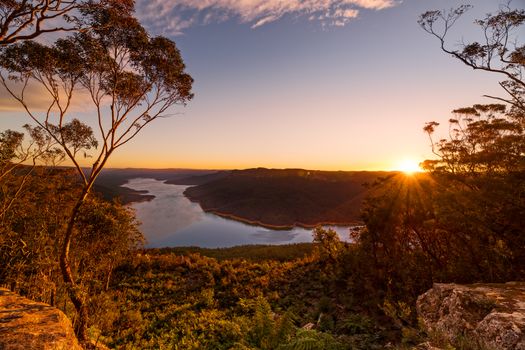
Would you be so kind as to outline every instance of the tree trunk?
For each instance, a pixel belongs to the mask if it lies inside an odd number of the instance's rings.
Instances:
[[[87,332],[88,316],[88,310],[82,297],[81,292],[78,288],[72,274],[69,257],[70,247],[74,231],[74,226],[82,205],[87,197],[89,192],[89,188],[83,190],[81,197],[78,200],[71,214],[65,235],[61,250],[60,265],[62,276],[65,283],[68,294],[75,308],[78,315],[78,324],[75,330],[77,338],[81,343],[86,341],[88,338]]]
[[[112,152],[110,149],[100,164],[93,164],[92,172],[88,179],[84,184],[81,195],[72,211],[68,224],[61,251],[60,262],[60,266],[64,282],[69,296],[76,310],[78,317],[78,324],[75,330],[78,340],[82,343],[86,343],[88,340],[87,328],[89,315],[87,306],[82,296],[81,290],[77,286],[72,274],[69,257],[70,247],[73,236],[75,223],[81,208],[94,184],[94,183]]]
[[[107,292],[109,289],[109,287],[111,279],[113,267],[113,263],[110,263],[110,265],[108,273],[106,280],[105,287],[104,291]]]

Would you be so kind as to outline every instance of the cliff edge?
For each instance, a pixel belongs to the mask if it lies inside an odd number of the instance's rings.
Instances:
[[[22,297],[3,288],[0,288],[0,350],[82,350],[74,334],[74,331],[70,320],[59,310],[46,304],[33,301]]]

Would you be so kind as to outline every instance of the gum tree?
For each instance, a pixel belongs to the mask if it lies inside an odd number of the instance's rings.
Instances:
[[[33,39],[47,33],[78,30],[80,28],[74,14],[84,7],[94,3],[93,1],[72,0],[0,0],[0,47],[8,45],[25,40]]]
[[[448,41],[450,30],[454,25],[472,6],[464,5],[449,11],[434,10],[425,12],[421,15],[418,22],[422,29],[437,39],[443,52],[449,54],[472,69],[498,74],[505,79],[499,83],[506,93],[507,97],[485,96],[508,104],[513,107],[525,112],[525,82],[524,78],[525,60],[525,45],[519,42],[519,33],[525,21],[525,9],[513,9],[508,5],[502,5],[497,13],[486,14],[485,18],[476,20],[475,24],[480,28],[482,40],[459,44],[457,49],[450,48]]]
[[[449,123],[448,137],[435,141],[433,137],[439,122],[428,122],[423,130],[429,135],[435,158],[424,162],[424,167],[430,171],[436,181],[439,195],[436,199],[436,232],[449,235],[465,252],[470,251],[472,259],[462,262],[464,266],[470,265],[469,271],[477,271],[476,279],[499,280],[522,278],[525,274],[525,255],[523,233],[525,210],[525,111],[525,46],[521,41],[519,35],[525,23],[525,9],[512,9],[509,4],[500,6],[498,11],[473,22],[480,28],[480,41],[463,42],[454,49],[450,45],[450,30],[471,6],[464,6],[448,11],[429,11],[421,15],[418,22],[423,29],[437,39],[442,50],[472,69],[499,75],[504,79],[499,84],[506,94],[502,96],[484,95],[499,103],[493,104],[479,104],[454,110]],[[460,249],[456,254],[460,262],[463,254]]]
[[[40,127],[33,127],[27,124],[23,126],[26,133],[10,130],[6,130],[0,133],[0,229],[4,222],[5,216],[21,193],[25,184],[35,168],[38,162],[53,166],[60,162],[64,157],[62,150],[56,146],[56,142]],[[19,171],[23,176],[12,176]],[[23,167],[28,163],[29,167]]]
[[[191,88],[193,80],[185,71],[185,66],[175,43],[165,37],[151,37],[132,15],[133,2],[112,1],[106,6],[92,6],[83,12],[90,28],[65,39],[58,40],[52,47],[29,41],[10,46],[3,50],[0,60],[2,68],[1,81],[13,98],[18,101],[29,117],[51,137],[62,149],[77,171],[80,178],[81,192],[71,213],[61,245],[60,267],[63,279],[67,286],[69,296],[79,316],[78,337],[82,340],[86,340],[88,314],[85,297],[78,287],[70,265],[70,248],[75,236],[75,225],[82,207],[89,195],[96,179],[113,153],[134,138],[146,126],[156,120],[170,115],[173,106],[187,103],[192,97]],[[71,105],[74,97],[82,96],[85,103],[89,102],[96,121],[97,132],[77,119],[72,119]],[[29,85],[39,85],[48,95],[48,106],[43,112],[34,110],[27,99],[25,93]],[[89,171],[84,171],[81,166],[81,159],[90,153],[93,161]]]

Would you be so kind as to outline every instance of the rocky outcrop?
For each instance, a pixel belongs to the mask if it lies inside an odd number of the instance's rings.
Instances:
[[[438,333],[452,343],[456,342],[461,339],[467,339],[484,349],[525,350],[525,282],[511,282],[504,284],[478,284],[468,285],[446,284],[434,284],[433,288],[418,298],[417,305],[418,315],[424,326],[430,333]]]
[[[0,350],[82,350],[75,336],[70,320],[59,310],[46,304],[35,302],[17,295],[6,289],[0,288]]]

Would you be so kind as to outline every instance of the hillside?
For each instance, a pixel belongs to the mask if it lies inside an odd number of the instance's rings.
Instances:
[[[190,200],[198,202],[205,211],[246,222],[259,224],[270,227],[280,226],[287,227],[295,225],[308,227],[323,223],[332,224],[355,224],[360,222],[360,210],[362,202],[368,192],[364,184],[373,182],[380,177],[385,176],[389,172],[342,172],[316,171],[297,169],[283,169],[285,170],[257,168],[258,169],[237,170],[211,181],[187,189],[184,193]]]

